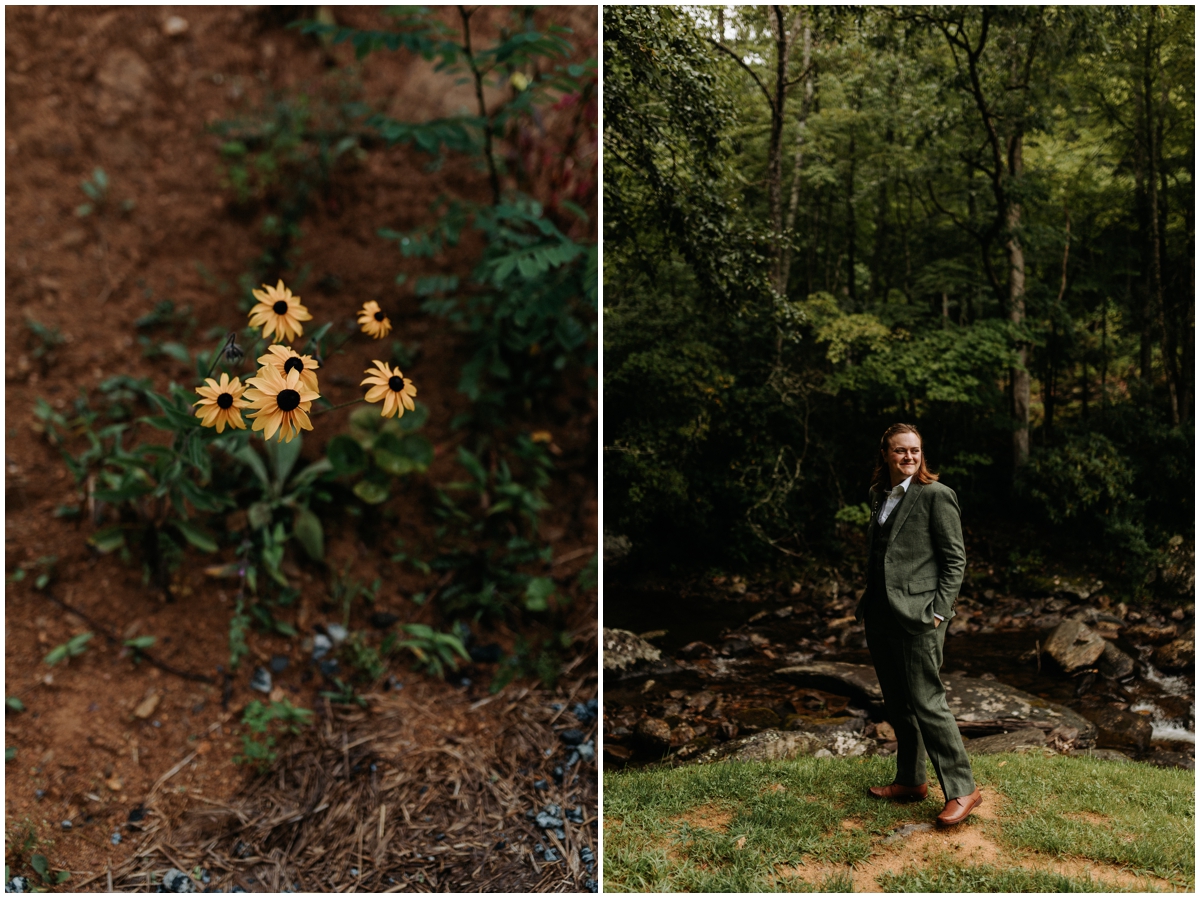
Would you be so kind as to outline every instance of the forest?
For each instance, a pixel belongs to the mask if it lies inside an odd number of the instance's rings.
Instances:
[[[968,531],[1004,534],[1016,555],[1079,551],[1129,597],[1150,592],[1170,546],[1191,545],[1194,528],[1194,10],[1190,7],[624,7],[604,9],[604,448],[606,531],[628,537],[635,558],[663,569],[784,563],[837,551],[841,536],[867,522],[866,496],[882,430],[900,420],[920,427],[931,468],[958,493]]]

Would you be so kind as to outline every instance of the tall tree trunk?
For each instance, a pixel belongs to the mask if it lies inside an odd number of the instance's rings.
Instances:
[[[1018,345],[1017,364],[1012,368],[1014,429],[1013,436],[1014,467],[1019,468],[1027,463],[1030,451],[1029,436],[1029,419],[1031,380],[1027,365],[1029,360],[1029,344],[1023,341]],[[1017,326],[1023,325],[1025,318],[1025,259],[1019,233],[1021,225],[1022,205],[1012,200],[1008,206],[1006,218],[1006,247],[1009,269],[1009,304],[1010,320]],[[1019,181],[1023,172],[1023,135],[1018,132],[1008,140],[1008,166],[1010,177]]]
[[[1148,18],[1142,82],[1146,177],[1146,223],[1148,227],[1146,242],[1149,251],[1146,305],[1146,325],[1144,362],[1149,369],[1149,336],[1150,320],[1157,322],[1163,344],[1163,361],[1170,398],[1173,424],[1179,425],[1179,413],[1174,351],[1168,347],[1169,338],[1166,325],[1162,281],[1162,235],[1160,225],[1159,192],[1159,149],[1154,97],[1154,73],[1157,59],[1154,44],[1154,21],[1158,13],[1157,7],[1151,5]],[[1149,381],[1148,370],[1143,370],[1143,378]]]
[[[814,91],[814,78],[811,69],[812,43],[811,26],[802,10],[799,14],[804,19],[802,57],[802,66],[806,73],[804,93],[799,114],[791,191],[784,229],[787,238],[782,257],[780,276],[781,292],[785,292],[789,281],[793,254],[793,233],[800,197],[805,145],[807,134],[807,121]]]
[[[786,78],[790,45],[789,36],[785,27],[783,6],[771,6],[775,20],[776,64],[775,90],[772,97],[771,124],[768,153],[768,191],[772,237],[772,285],[779,294],[786,293],[786,283],[782,278],[782,267],[784,236],[782,194],[782,136],[787,85]]]
[[[1195,253],[1194,226],[1194,188],[1192,201],[1183,203],[1186,227],[1186,247],[1189,269],[1188,290],[1183,307],[1182,324],[1183,338],[1181,371],[1182,375],[1182,387],[1180,391],[1180,411],[1182,421],[1191,420],[1194,392],[1194,366],[1195,360],[1194,341]],[[1189,165],[1189,170],[1194,171],[1193,167]]]
[[[857,312],[856,267],[856,255],[857,229],[854,204],[855,175],[856,161],[856,136],[852,129],[849,150],[849,155],[846,188],[846,204],[848,239],[847,253],[848,257],[848,295],[853,309]]]

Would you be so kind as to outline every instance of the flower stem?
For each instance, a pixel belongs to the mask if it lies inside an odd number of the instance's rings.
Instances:
[[[225,353],[229,346],[235,342],[236,338],[236,331],[230,331],[223,346],[218,351],[204,379],[206,379],[211,376],[216,366]]]
[[[329,407],[331,408],[317,410],[311,413],[310,417],[350,406],[365,401],[365,398],[359,397],[361,398],[342,404]]]

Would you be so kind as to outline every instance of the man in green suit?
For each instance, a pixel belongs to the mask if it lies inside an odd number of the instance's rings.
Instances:
[[[868,533],[869,557],[867,587],[855,613],[865,624],[866,638],[884,698],[885,712],[897,735],[897,773],[892,785],[870,787],[870,795],[892,801],[921,800],[927,796],[925,753],[931,758],[947,803],[936,822],[943,827],[961,823],[982,800],[940,677],[945,632],[940,625],[954,615],[953,607],[965,570],[965,552],[956,495],[926,469],[919,432],[912,425],[896,424],[885,432],[870,494],[871,522]]]

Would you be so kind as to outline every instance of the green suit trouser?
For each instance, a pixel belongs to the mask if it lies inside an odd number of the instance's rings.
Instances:
[[[897,770],[895,782],[907,786],[917,786],[926,782],[926,754],[931,759],[946,800],[972,794],[975,784],[970,765],[956,721],[948,706],[945,688],[940,678],[946,623],[915,636],[906,631],[895,618],[886,598],[881,591],[872,593],[865,609],[865,634],[884,699],[886,715],[897,735]]]

